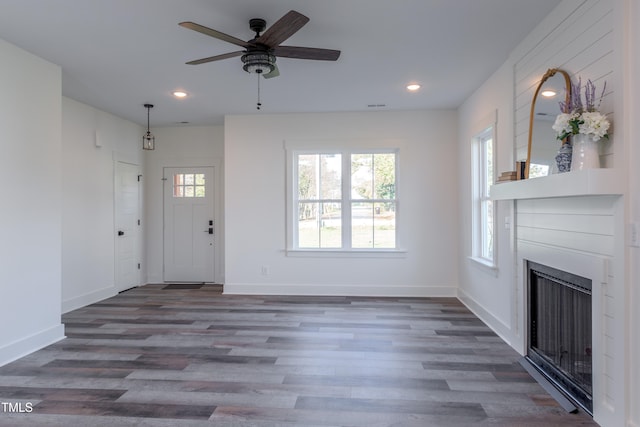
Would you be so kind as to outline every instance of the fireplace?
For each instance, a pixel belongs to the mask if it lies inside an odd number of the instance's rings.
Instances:
[[[591,280],[547,266],[528,261],[527,266],[528,296],[529,306],[527,359],[550,381],[565,394],[591,414],[593,410],[592,351],[592,308],[591,297],[592,289]]]

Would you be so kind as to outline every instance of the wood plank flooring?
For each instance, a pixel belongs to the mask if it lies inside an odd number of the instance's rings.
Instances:
[[[485,426],[563,426],[596,425],[588,415],[567,413],[519,366],[518,355],[454,298],[395,298],[236,296],[222,295],[218,286],[146,285],[64,315],[67,339],[0,368],[0,426],[258,426]]]

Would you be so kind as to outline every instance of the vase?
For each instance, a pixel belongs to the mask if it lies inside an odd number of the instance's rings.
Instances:
[[[572,158],[572,147],[571,143],[567,141],[567,142],[563,144],[558,151],[557,155],[555,157],[557,168],[557,172],[560,173],[568,172],[571,170]]]
[[[594,140],[591,136],[583,134],[578,134],[573,136],[573,149],[571,166],[571,170],[582,170],[600,168],[600,160],[598,146],[598,142]]]

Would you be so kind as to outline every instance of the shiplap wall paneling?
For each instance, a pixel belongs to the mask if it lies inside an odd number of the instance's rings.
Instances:
[[[516,158],[522,159],[526,157],[528,138],[530,107],[534,92],[543,74],[550,68],[562,68],[571,74],[574,79],[581,77],[584,83],[590,78],[601,90],[606,80],[607,88],[601,107],[602,112],[612,117],[614,103],[613,98],[615,83],[612,77],[613,71],[614,42],[613,29],[614,25],[613,2],[604,0],[589,0],[579,4],[575,2],[564,2],[558,7],[564,9],[575,7],[568,17],[561,19],[562,14],[553,13],[538,26],[535,30],[539,35],[537,44],[522,45],[518,51],[520,56],[514,63],[515,95],[515,140]],[[601,152],[604,166],[612,166],[612,143],[601,144]]]
[[[523,245],[534,245],[577,254],[592,256],[596,259],[607,259],[609,264],[601,283],[594,284],[594,303],[599,308],[593,313],[601,313],[601,318],[594,317],[594,336],[602,338],[594,341],[594,345],[600,345],[602,350],[602,372],[594,372],[594,384],[599,384],[602,389],[597,391],[609,410],[603,417],[609,419],[613,418],[619,403],[617,397],[621,382],[619,366],[623,358],[616,343],[623,338],[618,327],[623,320],[616,307],[621,296],[617,288],[617,281],[612,264],[616,258],[616,241],[621,238],[616,227],[618,219],[618,196],[582,196],[576,197],[518,200],[516,209],[517,239],[518,249]],[[571,271],[579,275],[581,271]]]

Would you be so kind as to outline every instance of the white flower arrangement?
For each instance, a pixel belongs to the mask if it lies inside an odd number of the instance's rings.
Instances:
[[[610,126],[608,119],[601,113],[597,111],[590,112],[589,111],[582,113],[581,118],[582,123],[579,126],[579,133],[589,135],[596,141],[600,140],[602,138],[608,138],[608,134],[607,132]]]
[[[581,80],[579,79],[577,84],[572,86],[572,91],[571,98],[568,103],[559,103],[562,113],[558,115],[552,128],[557,134],[557,139],[564,140],[571,135],[581,134],[590,135],[595,142],[603,138],[608,139],[608,131],[610,123],[606,116],[601,113],[597,110],[602,100],[606,87],[606,81],[596,106],[595,99],[595,85],[589,80],[585,87],[585,102],[583,106],[581,95]]]

